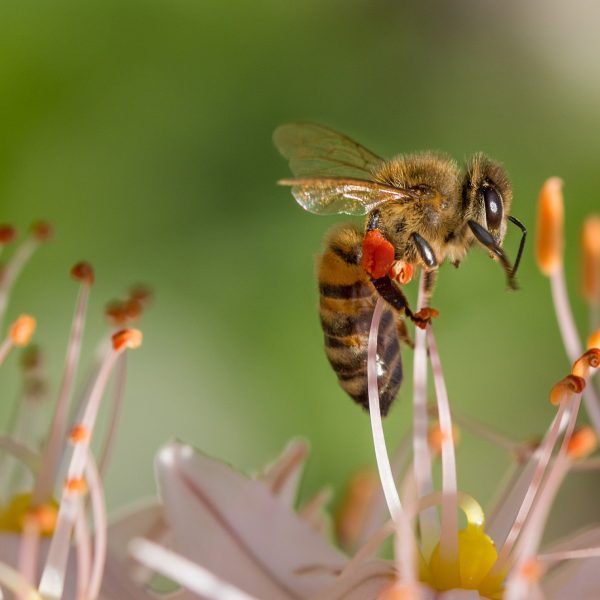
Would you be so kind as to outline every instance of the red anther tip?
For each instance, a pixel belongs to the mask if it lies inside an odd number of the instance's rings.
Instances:
[[[600,349],[593,347],[584,353],[574,364],[572,370],[572,374],[582,378],[587,377],[590,368],[596,369],[600,367]]]
[[[36,320],[32,316],[24,314],[17,318],[10,328],[10,337],[13,344],[18,347],[23,347],[28,344],[36,328]]]
[[[72,267],[71,272],[71,276],[76,280],[91,286],[95,280],[95,276],[93,268],[89,263],[84,261],[76,264]]]
[[[572,395],[581,393],[584,389],[586,384],[585,379],[574,374],[570,374],[558,383],[554,385],[550,393],[550,401],[553,405],[557,405],[571,397]]]
[[[78,424],[78,425],[73,426],[69,434],[69,439],[73,444],[77,443],[91,439],[91,434],[90,430],[86,427],[82,425]]]
[[[24,350],[21,355],[20,362],[21,367],[26,371],[33,370],[37,368],[41,365],[41,353],[38,345],[31,345]]]
[[[13,226],[9,225],[0,225],[0,245],[5,245],[13,241],[16,236],[16,230]]]
[[[67,480],[65,484],[65,488],[68,492],[76,494],[84,494],[87,492],[88,488],[86,480],[83,478],[76,478]]]
[[[129,296],[131,300],[136,300],[144,306],[146,306],[151,302],[153,298],[153,292],[150,287],[143,284],[138,284],[130,289]]]
[[[115,333],[112,337],[113,349],[118,352],[127,348],[130,349],[135,349],[141,346],[143,337],[142,331],[135,329],[125,329]]]
[[[393,264],[395,253],[393,245],[387,240],[386,240],[378,229],[368,231],[363,240],[361,265],[366,273],[375,279],[383,278],[389,271]]]
[[[54,232],[52,226],[48,222],[44,221],[38,221],[33,223],[31,227],[31,232],[37,241],[42,242],[46,242],[52,238]]]
[[[576,460],[585,458],[594,452],[598,446],[598,438],[593,428],[586,426],[575,431],[572,436],[567,445],[567,450],[569,457]]]

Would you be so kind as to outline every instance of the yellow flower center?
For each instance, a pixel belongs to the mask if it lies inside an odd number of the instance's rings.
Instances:
[[[53,532],[55,527],[58,511],[58,505],[53,499],[45,504],[35,507],[31,507],[32,493],[24,493],[15,495],[7,505],[0,508],[0,531],[16,533],[22,533],[27,522],[35,522],[39,528],[40,534],[46,536],[50,536]]]
[[[443,561],[440,556],[440,543],[435,547],[429,561],[425,566],[422,577],[426,583],[440,591],[455,589],[477,590],[480,595],[491,600],[501,600],[503,596],[503,584],[505,573],[492,576],[488,575],[497,558],[497,553],[495,545],[491,538],[484,532],[483,526],[479,524],[469,523],[466,528],[460,531],[458,535],[458,555],[456,560],[451,562]]]

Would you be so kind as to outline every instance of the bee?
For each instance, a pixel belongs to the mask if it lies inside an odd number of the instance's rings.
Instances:
[[[321,320],[326,354],[342,388],[359,404],[368,411],[367,350],[370,325],[375,305],[380,296],[386,301],[378,335],[377,373],[382,415],[386,415],[403,380],[400,341],[410,344],[404,316],[423,329],[438,312],[426,307],[415,313],[411,309],[401,287],[410,281],[418,268],[424,271],[424,291],[427,304],[434,287],[439,266],[447,259],[457,268],[473,244],[481,244],[505,271],[509,288],[517,289],[515,276],[522,255],[527,231],[519,220],[509,215],[512,202],[512,187],[503,166],[482,154],[474,154],[463,171],[449,156],[431,152],[403,155],[385,160],[349,138],[326,127],[307,123],[291,123],[277,127],[273,137],[275,145],[286,159],[295,178],[280,180],[279,184],[289,186],[296,201],[309,212],[321,215],[342,214],[367,216],[362,230],[351,224],[336,225],[326,236],[324,253],[317,260]],[[502,248],[508,222],[515,224],[523,233],[514,267]]]

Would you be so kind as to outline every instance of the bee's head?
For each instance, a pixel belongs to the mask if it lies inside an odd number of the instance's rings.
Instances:
[[[474,221],[489,232],[498,246],[501,246],[506,233],[508,216],[510,212],[512,200],[512,187],[505,170],[500,164],[492,161],[482,154],[476,154],[468,162],[462,185],[462,199],[463,211],[466,219]]]

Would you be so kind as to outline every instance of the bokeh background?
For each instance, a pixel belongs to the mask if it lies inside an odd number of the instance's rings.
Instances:
[[[4,2],[0,8],[0,219],[24,229],[36,217],[48,218],[56,227],[56,238],[41,250],[16,287],[8,314],[30,311],[39,318],[38,342],[44,347],[52,385],[58,385],[76,290],[67,273],[80,258],[92,261],[97,272],[83,358],[91,360],[96,342],[107,330],[101,313],[107,300],[123,294],[131,283],[146,282],[156,290],[156,301],[144,319],[145,345],[131,357],[127,397],[114,459],[106,481],[110,509],[155,493],[152,459],[159,445],[175,436],[246,470],[256,469],[276,454],[291,436],[303,436],[312,442],[312,456],[301,491],[304,498],[328,483],[338,496],[352,471],[374,462],[367,417],[339,389],[322,350],[313,262],[325,231],[340,219],[305,214],[275,181],[290,173],[270,141],[275,126],[291,119],[313,120],[341,130],[384,156],[424,149],[443,150],[460,160],[480,149],[505,163],[514,183],[514,213],[533,230],[537,192],[546,177],[557,174],[565,179],[568,281],[580,330],[584,333],[588,315],[578,293],[579,227],[585,215],[598,209],[600,138],[599,8],[595,2],[507,1],[400,2],[389,0],[276,1],[110,0],[83,2]],[[473,251],[459,270],[443,266],[434,304],[441,312],[436,331],[453,406],[518,439],[539,435],[554,414],[546,400],[548,390],[569,368],[553,315],[548,282],[537,272],[530,243],[520,272],[521,292],[506,293],[503,272],[480,251]],[[488,502],[509,460],[465,434],[459,452],[459,486]],[[573,475],[559,501],[557,533],[597,515],[598,475]],[[406,352],[407,381],[385,426],[392,447],[410,423],[411,355]],[[3,369],[0,422],[7,422],[18,388],[16,355]],[[511,230],[505,244],[514,257],[519,235]]]

